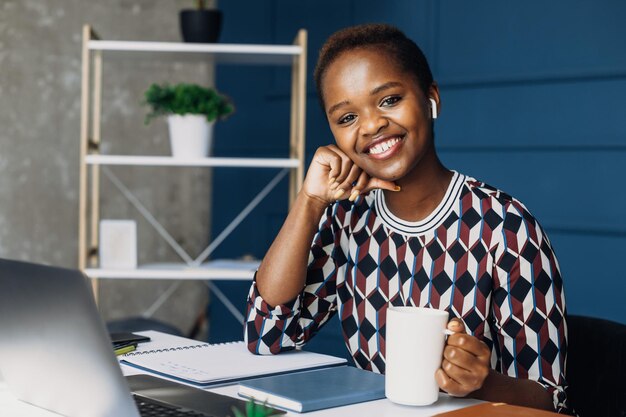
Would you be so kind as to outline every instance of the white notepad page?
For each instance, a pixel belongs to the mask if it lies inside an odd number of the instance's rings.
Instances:
[[[123,363],[163,375],[199,385],[211,385],[241,380],[246,378],[287,372],[297,370],[312,369],[345,364],[347,359],[305,351],[290,351],[281,353],[277,355],[255,355],[249,352],[244,342],[229,343],[212,345],[199,343],[131,353],[125,355],[121,358]]]

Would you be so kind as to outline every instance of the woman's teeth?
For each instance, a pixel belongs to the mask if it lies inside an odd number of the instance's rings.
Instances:
[[[390,148],[392,147],[402,139],[398,138],[394,138],[388,140],[384,142],[379,143],[369,149],[369,153],[372,154],[378,154],[382,153],[386,151]]]

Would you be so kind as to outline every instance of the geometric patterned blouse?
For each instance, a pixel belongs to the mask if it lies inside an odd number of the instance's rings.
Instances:
[[[491,348],[491,367],[506,375],[534,380],[551,392],[557,411],[567,411],[564,379],[567,344],[564,291],[558,263],[547,236],[539,224],[522,203],[501,191],[454,171],[454,176],[439,206],[426,218],[417,222],[408,222],[396,217],[386,206],[383,191],[375,190],[353,202],[343,200],[330,205],[322,218],[311,248],[306,283],[301,294],[291,302],[277,306],[269,306],[259,294],[254,283],[250,289],[245,337],[249,350],[258,354],[269,354],[301,347],[335,314],[339,314],[344,341],[358,367],[380,373],[385,373],[385,327],[387,306],[423,306],[448,311],[450,318],[461,318],[470,333],[483,341]]]

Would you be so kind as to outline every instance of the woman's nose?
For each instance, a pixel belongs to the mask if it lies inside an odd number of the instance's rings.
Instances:
[[[388,126],[389,122],[388,119],[378,112],[370,112],[372,113],[367,113],[361,116],[361,129],[363,135],[375,135],[383,129]]]

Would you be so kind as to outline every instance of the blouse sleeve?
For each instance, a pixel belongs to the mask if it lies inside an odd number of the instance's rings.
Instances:
[[[338,243],[340,239],[337,212],[340,207],[338,203],[328,207],[320,222],[318,231],[314,238],[310,252],[305,286],[302,291],[294,300],[282,305],[272,306],[265,302],[259,293],[254,280],[251,286],[247,302],[247,316],[244,331],[244,338],[250,351],[256,354],[275,354],[283,351],[301,347],[335,314],[337,306],[336,293],[336,266],[333,256],[341,249]]]
[[[495,253],[494,278],[494,290],[492,304],[495,332],[496,366],[502,373],[513,377],[535,380],[551,393],[556,411],[567,412],[564,375],[567,346],[567,330],[565,318],[565,300],[562,280],[557,260],[548,238],[538,222],[519,201],[513,200],[504,206],[502,240]]]

